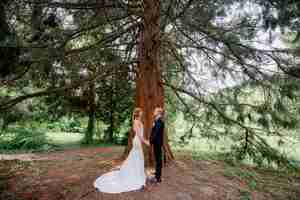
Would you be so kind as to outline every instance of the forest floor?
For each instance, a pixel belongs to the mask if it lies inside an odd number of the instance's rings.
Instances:
[[[97,191],[93,188],[93,182],[99,175],[110,170],[120,164],[119,158],[123,150],[122,147],[89,147],[91,148],[71,149],[48,153],[0,155],[0,200],[7,200],[95,200],[99,199],[112,200],[145,200],[149,199],[154,200],[254,200],[300,200],[300,175],[296,175],[281,173],[271,170],[256,169],[248,166],[232,166],[221,161],[207,160],[195,160],[189,155],[185,153],[178,154],[174,163],[163,169],[163,182],[158,186],[150,185],[143,191],[138,191],[119,194],[104,194]]]

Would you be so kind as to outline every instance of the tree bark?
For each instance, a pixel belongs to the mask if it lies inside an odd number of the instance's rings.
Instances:
[[[88,112],[89,118],[87,130],[85,137],[85,141],[83,141],[87,144],[91,144],[93,142],[93,138],[95,131],[95,115],[96,111],[95,94],[95,82],[90,82],[89,85],[88,94],[89,92],[88,101]]]
[[[138,48],[138,71],[136,79],[136,89],[135,106],[143,109],[144,130],[145,130],[144,134],[145,138],[149,139],[154,119],[153,114],[155,107],[160,107],[164,108],[164,88],[161,80],[162,78],[162,71],[160,65],[160,0],[143,0],[143,7],[144,12],[143,20],[140,30]],[[165,138],[163,147],[164,151],[164,159],[165,163],[174,159],[172,152],[168,143],[167,129],[165,125]],[[149,164],[152,165],[154,160],[152,151],[148,148],[145,148],[146,158]],[[130,148],[130,140],[128,143],[128,148]]]
[[[110,98],[109,119],[109,126],[106,132],[105,138],[105,142],[112,143],[114,142],[114,108],[115,110],[114,101],[114,97],[113,99],[114,92],[113,85],[112,86],[110,93],[111,94]],[[115,84],[113,82],[114,80],[113,79],[112,84]]]

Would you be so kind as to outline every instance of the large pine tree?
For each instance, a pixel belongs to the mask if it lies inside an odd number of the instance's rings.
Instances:
[[[238,82],[247,81],[256,83],[268,93],[279,91],[278,87],[274,87],[270,79],[270,70],[265,66],[271,66],[275,69],[273,73],[281,75],[285,73],[292,75],[291,70],[298,66],[296,49],[280,48],[275,48],[270,44],[266,44],[260,49],[258,43],[263,44],[258,35],[262,30],[262,19],[270,25],[276,21],[270,15],[273,11],[269,7],[280,8],[283,4],[288,6],[280,12],[281,20],[288,16],[286,26],[294,31],[299,17],[297,10],[298,5],[289,0],[286,4],[276,0],[261,1],[257,0],[249,1],[219,0],[215,1],[203,0],[173,0],[161,1],[157,0],[123,1],[99,1],[95,3],[88,1],[65,1],[61,2],[47,1],[24,1],[20,0],[18,5],[13,1],[3,1],[0,8],[6,15],[1,12],[1,20],[11,26],[0,26],[0,33],[7,31],[9,27],[18,26],[15,30],[9,28],[10,32],[15,32],[20,40],[21,51],[16,54],[11,54],[15,59],[9,67],[21,66],[25,70],[10,70],[3,74],[4,78],[1,82],[5,85],[12,83],[24,86],[24,79],[28,79],[42,91],[1,100],[0,109],[2,111],[26,99],[46,95],[57,94],[77,88],[92,81],[96,82],[113,72],[112,68],[116,65],[126,65],[129,77],[136,77],[136,105],[144,108],[146,136],[148,137],[152,122],[152,111],[157,106],[165,107],[165,97],[164,88],[171,89],[179,100],[188,115],[201,126],[213,129],[214,121],[208,116],[217,116],[226,128],[226,134],[231,135],[228,128],[233,126],[238,127],[242,141],[248,140],[250,135],[259,136],[264,133],[271,134],[275,131],[261,125],[260,122],[255,122],[258,127],[251,126],[242,120],[247,113],[257,110],[265,116],[272,111],[267,95],[262,105],[256,106],[252,104],[245,105],[234,100],[236,92],[228,97],[223,95],[219,100],[205,90],[205,78],[215,78],[218,82],[230,77]],[[53,12],[50,16],[46,9],[40,8],[59,9],[74,19],[73,25],[59,25],[64,21]],[[80,79],[80,71],[91,65],[95,65],[97,69],[95,75],[89,79]],[[121,57],[113,65],[105,59],[105,54],[112,49]],[[259,155],[275,158],[263,152],[271,149],[267,144],[251,154],[252,158]],[[73,84],[58,85],[54,79],[58,76]],[[229,107],[233,107],[240,113],[236,115],[230,115],[225,111]],[[168,159],[173,159],[168,144],[164,144]],[[253,147],[261,144],[260,137],[254,137]],[[180,78],[173,82],[171,78],[173,73],[178,73]],[[208,120],[200,120],[198,113],[199,109]],[[250,7],[259,8],[254,12],[249,12]],[[194,57],[199,58],[196,65],[192,62]],[[40,16],[41,21],[35,19],[36,14]],[[62,69],[63,73],[59,74],[57,68]],[[172,63],[165,61],[167,57]],[[202,78],[201,74],[208,74]],[[25,16],[21,13],[30,13]]]

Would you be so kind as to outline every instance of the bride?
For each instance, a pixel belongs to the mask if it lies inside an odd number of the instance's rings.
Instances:
[[[149,146],[149,141],[144,139],[143,135],[142,112],[141,108],[135,108],[133,112],[133,117],[132,115],[133,123],[133,129],[135,134],[133,138],[133,142],[132,148],[128,156],[121,166],[119,170],[109,172],[99,177],[95,180],[94,185],[99,191],[107,193],[118,193],[131,191],[140,189],[144,187],[146,183],[146,175],[144,169],[144,158],[142,146],[142,142]]]

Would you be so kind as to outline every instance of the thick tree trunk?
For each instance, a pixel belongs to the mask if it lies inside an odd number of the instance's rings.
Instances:
[[[112,74],[111,78],[110,82],[111,80],[110,86],[111,86],[109,91],[110,95],[109,112],[109,126],[105,133],[104,141],[108,143],[113,143],[114,141],[114,132],[116,125],[115,118],[115,113],[114,113],[116,109],[115,98],[115,91],[116,93],[115,86],[117,80],[118,80],[115,74]]]
[[[114,117],[113,119],[114,114],[113,112],[115,111],[111,110],[110,117],[110,124],[109,131],[108,135],[109,133],[108,140],[111,144],[112,143],[114,142]]]
[[[143,0],[144,12],[144,20],[140,30],[139,42],[138,47],[138,58],[139,62],[138,67],[138,72],[136,82],[136,97],[135,101],[136,107],[142,107],[144,114],[144,123],[145,137],[149,139],[154,118],[153,117],[153,112],[156,107],[160,107],[164,108],[164,89],[161,80],[162,76],[162,72],[160,68],[160,0]],[[165,127],[165,135],[164,146],[163,144],[165,162],[175,159],[174,158],[168,143],[167,132]],[[150,165],[154,164],[153,163],[153,155],[152,151],[148,148],[144,148],[146,153],[146,157]]]
[[[113,99],[111,98],[110,112],[109,115],[109,126],[105,134],[105,136],[104,141],[108,143],[113,143],[114,141],[114,112]]]
[[[93,138],[95,130],[95,114],[96,110],[95,95],[95,84],[96,83],[92,82],[89,84],[88,108],[88,112],[89,118],[87,130],[85,137],[85,139],[84,143],[89,144],[90,144],[93,142]]]

